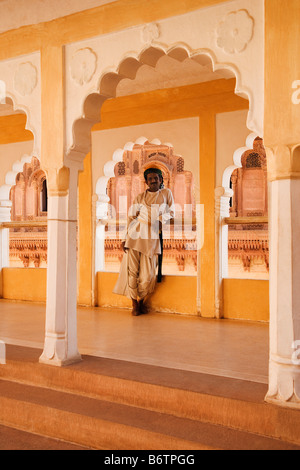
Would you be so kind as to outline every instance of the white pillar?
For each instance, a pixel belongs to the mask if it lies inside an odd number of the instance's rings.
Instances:
[[[1,223],[10,222],[11,218],[11,201],[0,201],[0,297],[2,297],[2,269],[9,266],[9,229],[1,227]]]
[[[49,190],[48,197],[48,253],[46,322],[45,344],[43,353],[39,362],[60,366],[80,361],[81,357],[77,347],[77,191],[78,169],[70,169],[70,182],[68,194],[53,194]]]
[[[217,318],[222,318],[223,314],[222,304],[223,306],[222,286],[222,282],[224,278],[228,277],[228,226],[224,221],[225,218],[229,216],[230,199],[233,195],[233,191],[229,188],[219,187],[215,189],[215,268],[215,273],[216,277],[215,288],[215,309]]]
[[[300,408],[300,367],[299,354],[295,359],[295,347],[299,347],[300,333],[300,223],[299,211],[300,191],[300,179],[285,178],[287,179],[278,179],[269,183],[269,219],[270,241],[270,354],[269,389],[266,397],[267,401],[290,407]]]
[[[102,271],[104,271],[105,267],[105,223],[108,218],[108,209],[109,197],[103,194],[98,195],[96,205],[96,223],[95,246],[95,273]]]

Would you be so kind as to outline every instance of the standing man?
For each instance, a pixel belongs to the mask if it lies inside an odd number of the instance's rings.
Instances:
[[[174,199],[171,191],[163,187],[163,176],[161,170],[154,165],[144,171],[144,176],[148,189],[136,197],[132,206],[129,211],[126,237],[122,244],[125,253],[122,262],[119,278],[113,292],[117,294],[126,295],[132,299],[132,315],[137,316],[146,312],[146,307],[144,303],[146,297],[154,291],[156,280],[156,275],[157,259],[160,254],[162,249],[159,236],[163,224],[174,217]]]

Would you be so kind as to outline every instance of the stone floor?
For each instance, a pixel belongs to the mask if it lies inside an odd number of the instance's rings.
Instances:
[[[268,384],[268,351],[269,347],[268,324],[242,321],[214,320],[178,315],[155,313],[133,318],[128,309],[78,308],[78,340],[79,350],[82,354],[128,361],[235,378]],[[45,305],[0,300],[0,339],[6,343],[42,349],[45,327]]]

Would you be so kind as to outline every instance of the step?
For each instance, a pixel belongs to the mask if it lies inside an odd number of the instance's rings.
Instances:
[[[20,451],[27,450],[61,450],[65,451],[84,450],[88,450],[88,448],[76,445],[56,439],[46,437],[24,431],[1,425],[0,426],[0,451],[7,451],[16,450]]]
[[[0,378],[21,383],[82,396],[159,413],[170,416],[196,421],[205,424],[221,426],[231,429],[281,440],[293,444],[300,445],[300,411],[276,406],[263,401],[267,391],[266,385],[258,383],[210,375],[146,365],[129,362],[89,356],[84,356],[80,363],[61,368],[39,364],[40,350],[17,346],[7,345],[6,365],[0,366]]]
[[[278,440],[194,420],[172,416],[131,406],[114,403],[84,396],[0,379],[0,420],[1,424],[50,438],[54,438],[93,449],[112,450],[287,450],[300,450],[299,446],[288,444]]]

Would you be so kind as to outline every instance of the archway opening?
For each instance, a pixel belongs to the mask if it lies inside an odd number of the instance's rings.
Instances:
[[[21,217],[15,217],[12,200],[12,188],[23,183],[21,174],[26,166],[30,163],[34,145],[34,134],[28,128],[28,117],[24,111],[16,108],[13,101],[10,97],[6,97],[0,104],[0,158],[1,162],[0,183],[0,201],[1,213],[0,228],[2,237],[0,270],[7,269],[7,276],[1,276],[1,296],[4,291],[7,298],[16,298],[16,300],[26,300],[22,292],[16,294],[10,291],[10,286],[15,286],[13,281],[14,275],[13,271],[9,269],[16,250],[20,253],[18,241],[14,240],[14,236],[18,236],[22,231],[24,236],[26,230],[23,226],[25,220]],[[20,275],[21,277],[27,275],[24,270]],[[35,221],[28,221],[31,225]],[[7,281],[7,286],[2,284]],[[23,239],[22,243],[27,241]]]
[[[28,157],[28,162],[23,164],[23,170],[16,175],[16,184],[11,187],[10,194],[10,199],[12,203],[11,212],[12,225],[15,221],[16,223],[10,230],[10,267],[47,267],[47,185],[45,172],[41,169],[39,160],[35,157]]]
[[[231,176],[231,187],[233,191],[233,196],[230,203],[230,214],[231,222],[229,226],[228,241],[228,254],[229,258],[228,275],[229,278],[269,280],[269,247],[268,224],[266,221],[268,217],[268,199],[267,166],[266,154],[262,138],[256,138],[253,143],[253,148],[245,151],[242,156],[241,161],[241,167],[234,170]],[[238,223],[240,218],[244,219],[244,223],[240,223],[234,224],[234,218]]]
[[[155,90],[161,90],[176,86],[181,86],[212,82],[212,88],[216,94],[220,94],[219,80],[234,81],[234,94],[246,100],[250,100],[247,90],[243,90],[237,82],[239,76],[232,65],[215,64],[209,51],[191,53],[186,47],[172,47],[167,50],[160,47],[151,46],[143,50],[137,58],[127,57],[121,62],[115,72],[107,72],[99,79],[99,92],[89,94],[85,99],[83,105],[83,115],[73,123],[73,143],[68,153],[70,158],[73,154],[76,159],[80,155],[84,158],[91,148],[90,133],[94,125],[101,120],[102,107],[105,102],[114,98],[125,97]]]
[[[143,175],[144,167],[151,162],[162,170],[164,187],[170,189],[174,197],[175,209],[175,220],[163,228],[164,275],[176,275],[195,276],[197,272],[197,258],[196,207],[194,180],[192,172],[185,169],[185,161],[182,155],[178,155],[171,144],[162,144],[156,138],[152,144],[147,140],[143,143],[133,145],[132,149],[124,150],[121,161],[116,164],[114,170],[115,175],[108,180],[106,193],[110,202],[108,214],[109,223],[106,227],[105,246],[105,271],[119,272],[120,264],[123,254],[121,243],[126,230],[128,210],[139,193],[144,192],[147,188]],[[122,202],[126,199],[125,206]]]
[[[97,181],[101,178],[108,180],[114,174],[106,173],[105,168],[114,168],[116,161],[109,161],[117,146],[119,137],[116,137],[116,130],[125,132],[122,142],[130,139],[125,137],[127,129],[132,130],[130,141],[134,141],[139,135],[161,136],[159,130],[153,135],[144,130],[142,126],[184,120],[189,119],[197,121],[197,156],[193,159],[199,163],[199,118],[209,110],[214,117],[218,113],[242,110],[248,111],[249,105],[246,93],[239,93],[243,96],[237,96],[236,92],[237,86],[234,71],[229,67],[216,66],[208,53],[190,54],[185,48],[176,48],[166,52],[159,48],[151,47],[141,53],[139,58],[127,58],[120,65],[116,73],[107,73],[100,79],[99,94],[93,93],[86,98],[84,105],[84,116],[73,124],[74,144],[70,151],[70,157],[73,152],[86,154],[90,150],[88,134],[92,128],[93,133],[92,164],[93,172],[92,176],[93,192],[97,193],[96,188]],[[202,170],[194,167],[194,173],[198,178],[197,189],[200,193],[199,172],[205,182],[205,167],[215,167],[215,155],[206,155],[202,152]],[[98,149],[95,134],[102,131],[110,135],[110,141],[115,143],[109,152],[103,145]],[[210,172],[210,187],[212,194],[215,188],[214,170]],[[212,261],[210,265],[211,277],[214,277],[214,269]],[[206,256],[208,262],[213,260],[214,254]],[[210,213],[211,224],[214,224],[214,214]],[[139,134],[134,134],[134,127],[139,128]],[[165,136],[164,141],[172,141],[171,137]],[[181,128],[176,133],[184,137]],[[100,197],[104,200],[107,196],[104,192]],[[195,300],[195,314],[199,311]],[[212,133],[211,142],[216,137]],[[244,116],[246,128],[247,115]],[[157,74],[154,82],[153,73]],[[180,86],[168,88],[177,84]],[[174,68],[170,71],[171,63]],[[207,158],[207,165],[203,162]],[[196,202],[200,204],[200,197]]]

